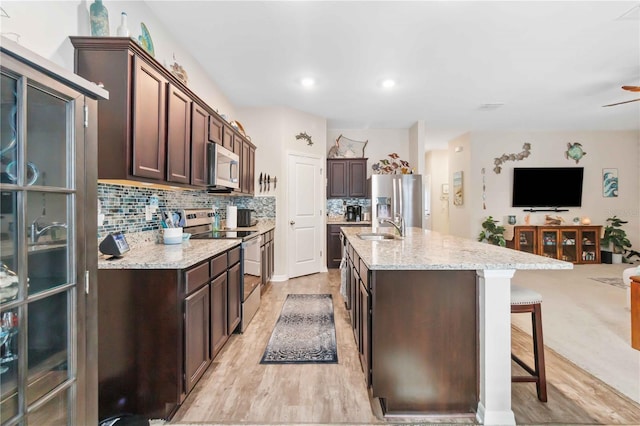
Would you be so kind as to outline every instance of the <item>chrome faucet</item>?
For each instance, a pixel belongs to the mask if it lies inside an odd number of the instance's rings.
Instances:
[[[383,218],[379,219],[379,224],[388,223],[394,226],[394,227],[398,232],[400,237],[404,237],[406,233],[405,223],[402,216],[398,215],[397,215],[395,220],[393,221],[389,219]],[[399,224],[395,223],[399,221]]]
[[[31,223],[30,228],[30,240],[33,244],[37,243],[40,237],[47,232],[52,229],[57,228],[67,229],[67,224],[62,223],[54,222],[42,228],[41,229],[38,220],[42,217],[38,217]]]

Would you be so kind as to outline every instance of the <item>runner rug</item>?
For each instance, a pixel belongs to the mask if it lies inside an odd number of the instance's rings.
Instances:
[[[607,277],[596,277],[594,278],[590,278],[590,279],[603,283],[617,287],[625,289],[629,287],[627,284],[623,283],[622,278],[614,277],[613,278]]]
[[[337,353],[332,296],[328,294],[288,294],[262,358],[261,364],[326,363],[337,363]]]

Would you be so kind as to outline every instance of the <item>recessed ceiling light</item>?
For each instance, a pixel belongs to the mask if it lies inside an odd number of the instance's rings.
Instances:
[[[307,87],[312,87],[315,83],[314,79],[307,77],[308,78],[303,78],[301,81],[302,86]]]
[[[500,108],[505,104],[502,103],[484,103],[486,104],[482,104],[479,106],[479,110],[486,111],[492,111],[496,110]]]
[[[395,86],[395,81],[390,79],[385,79],[387,80],[382,81],[382,87],[385,88],[391,88]]]

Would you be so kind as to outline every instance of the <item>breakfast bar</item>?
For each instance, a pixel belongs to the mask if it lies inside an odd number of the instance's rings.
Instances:
[[[350,287],[360,289],[347,295],[347,306],[352,316],[356,313],[359,320],[355,321],[356,339],[361,349],[364,370],[374,398],[378,398],[386,416],[453,414],[475,415],[482,424],[516,424],[511,405],[511,366],[510,283],[516,270],[555,269],[572,269],[571,263],[416,228],[408,228],[404,237],[400,239],[396,231],[376,234],[370,227],[342,227],[351,276]]]

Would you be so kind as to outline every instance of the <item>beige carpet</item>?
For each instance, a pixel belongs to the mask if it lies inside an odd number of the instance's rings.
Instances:
[[[630,313],[626,306],[626,289],[598,281],[592,278],[620,278],[624,269],[635,265],[623,264],[616,265],[602,264],[600,265],[576,265],[573,270],[563,271],[516,271],[514,282],[542,293],[543,299],[542,310],[544,343],[579,366],[635,401],[640,403],[640,352],[630,347]],[[526,314],[512,314],[512,323],[530,334],[531,326],[530,316]]]

